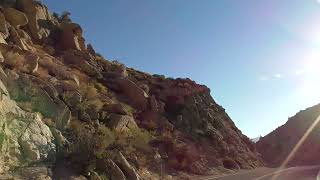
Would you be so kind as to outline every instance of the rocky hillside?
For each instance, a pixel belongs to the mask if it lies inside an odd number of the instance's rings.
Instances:
[[[280,165],[287,157],[308,129],[315,121],[320,114],[320,105],[316,105],[305,110],[301,111],[294,116],[290,118],[286,123],[258,141],[257,144],[257,149],[261,154],[264,161],[271,165]],[[290,161],[288,165],[311,165],[320,164],[320,154],[319,156],[320,146],[319,142],[320,134],[320,125],[318,124],[302,144],[296,153]]]
[[[129,68],[117,61],[107,60],[97,53],[90,44],[86,44],[82,34],[83,30],[80,25],[71,21],[69,13],[51,14],[46,6],[38,1],[28,0],[1,0],[0,17],[0,89],[1,93],[0,110],[0,179],[8,179],[13,176],[23,179],[110,179],[114,180],[133,179],[159,179],[160,174],[169,178],[176,178],[169,175],[181,172],[200,174],[211,172],[219,172],[226,169],[253,168],[261,164],[253,144],[235,125],[222,107],[217,104],[210,95],[210,91],[206,86],[200,85],[189,79],[172,79],[159,75],[152,75]]]

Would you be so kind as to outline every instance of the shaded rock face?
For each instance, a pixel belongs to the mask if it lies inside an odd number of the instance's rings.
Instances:
[[[63,24],[62,25],[62,35],[60,41],[61,47],[66,50],[70,49],[79,50],[86,50],[85,41],[83,37],[82,36],[82,29],[79,24],[73,23],[65,23]]]
[[[5,173],[13,168],[22,167],[31,173],[21,172],[24,176],[29,173],[44,179],[59,177],[63,179],[102,179],[103,175],[115,179],[141,179],[140,172],[149,169],[159,173],[157,167],[164,165],[166,171],[185,171],[189,173],[204,174],[212,168],[225,169],[253,168],[262,164],[251,141],[241,133],[221,106],[214,101],[208,88],[187,78],[172,79],[159,75],[152,75],[129,68],[116,60],[110,61],[97,54],[91,44],[87,46],[82,35],[83,30],[79,24],[71,21],[68,13],[61,16],[51,14],[46,6],[38,1],[28,0],[18,0],[16,1],[0,1],[4,8],[0,13],[0,87],[2,94],[0,104],[0,167]],[[37,167],[43,160],[53,167],[54,172],[50,173],[50,167]],[[58,165],[63,164],[63,168],[54,165],[55,158]],[[29,167],[30,163],[36,166]]]
[[[227,159],[233,159],[235,165],[242,168],[252,168],[257,166],[260,162],[256,160],[255,150],[250,140],[246,136],[242,135],[241,131],[237,129],[235,125],[222,107],[216,104],[209,94],[205,93],[198,93],[186,98],[183,105],[179,105],[178,110],[177,110],[169,114],[177,117],[172,122],[177,128],[194,136],[210,140],[212,144],[211,148],[216,150],[219,155],[215,159],[219,159],[223,162]],[[224,167],[229,168],[229,165]]]
[[[281,165],[307,131],[310,126],[314,123],[320,114],[320,105],[316,105],[305,110],[301,111],[294,116],[288,119],[286,123],[264,137],[260,138],[260,140],[256,143],[257,149],[261,155],[264,161],[270,165],[275,166]],[[318,141],[320,137],[320,126],[318,122],[313,130],[301,145],[299,149],[288,163],[288,165],[292,166],[301,165],[318,165],[320,162],[319,149],[320,151],[320,145]]]

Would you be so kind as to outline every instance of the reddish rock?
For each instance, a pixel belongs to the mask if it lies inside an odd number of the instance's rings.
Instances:
[[[83,51],[86,50],[85,41],[82,35],[83,30],[82,29],[79,24],[73,23],[63,23],[61,29],[62,27],[62,31],[60,39],[60,44],[62,49],[66,50],[70,49]]]
[[[124,78],[119,78],[115,80],[115,82],[119,87],[120,91],[129,99],[129,103],[133,105],[136,108],[142,110],[147,108],[148,104],[148,95],[138,86],[132,81],[128,79]]]

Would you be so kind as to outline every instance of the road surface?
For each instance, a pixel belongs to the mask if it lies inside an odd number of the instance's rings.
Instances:
[[[237,173],[234,174],[217,177],[209,177],[199,178],[199,180],[320,180],[320,166],[305,166],[303,167],[294,167],[288,168],[281,170],[274,168],[260,168],[253,170],[248,171],[244,171]]]

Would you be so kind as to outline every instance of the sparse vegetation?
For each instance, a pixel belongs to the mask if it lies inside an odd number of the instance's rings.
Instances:
[[[101,125],[97,127],[93,127],[93,126],[87,123],[78,123],[73,125],[71,130],[72,134],[72,146],[70,147],[71,155],[72,160],[82,165],[82,168],[87,168],[93,164],[97,158],[104,157],[108,147],[115,142],[114,132],[105,126]]]

